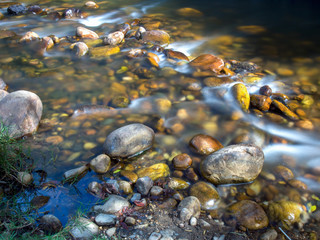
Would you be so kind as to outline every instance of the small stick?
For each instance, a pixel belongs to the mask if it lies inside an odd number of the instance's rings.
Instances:
[[[285,232],[281,227],[278,227],[278,228],[288,240],[292,240]]]

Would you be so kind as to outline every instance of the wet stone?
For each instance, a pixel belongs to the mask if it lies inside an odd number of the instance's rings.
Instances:
[[[202,211],[203,210],[210,210],[216,207],[216,203],[218,202],[220,198],[218,193],[214,186],[208,183],[201,181],[196,183],[191,187],[189,192],[190,196],[194,196],[197,197],[200,202]]]
[[[8,86],[1,77],[0,79],[0,89],[6,91],[7,91],[8,87]]]
[[[90,168],[95,172],[101,174],[106,173],[109,169],[111,164],[111,160],[110,157],[104,154],[101,154],[99,155],[90,161]]]
[[[76,36],[83,38],[95,39],[99,38],[99,35],[93,31],[83,27],[77,27],[76,32]]]
[[[131,171],[126,170],[122,170],[120,173],[120,175],[124,178],[128,180],[132,183],[136,183],[136,182],[138,178],[137,174]]]
[[[86,55],[89,50],[88,46],[83,42],[78,42],[76,43],[71,45],[71,48],[74,50],[77,57],[81,57],[85,55]]]
[[[270,229],[265,232],[266,233],[261,234],[260,239],[261,240],[276,240],[276,239],[278,235],[277,231],[274,229]]]
[[[117,46],[103,46],[99,47],[95,47],[90,49],[90,55],[95,58],[105,57],[116,54],[120,52],[120,48]]]
[[[249,182],[253,180],[258,176],[262,169],[264,161],[264,156],[263,152],[260,147],[252,144],[239,144],[235,145],[231,145],[227,147],[221,149],[209,155],[201,162],[200,169],[202,176],[206,178],[209,181],[214,184],[225,184],[236,183]]]
[[[180,190],[187,189],[189,187],[189,183],[188,183],[185,181],[179,178],[170,178],[169,182],[168,183],[168,187],[175,190]]]
[[[119,191],[124,194],[127,195],[131,194],[133,191],[130,183],[126,181],[122,181],[122,180],[118,182],[119,184]]]
[[[88,187],[88,191],[98,197],[102,196],[103,195],[102,190],[102,185],[99,183],[95,181],[94,181],[90,183],[89,183]]]
[[[267,85],[262,86],[259,90],[259,92],[261,95],[268,96],[268,97],[272,95],[272,89]]]
[[[294,178],[294,175],[292,171],[288,168],[284,166],[279,165],[274,168],[274,172],[276,176],[278,179],[286,181],[291,180]]]
[[[152,166],[140,169],[137,171],[137,175],[141,178],[142,177],[148,176],[154,181],[162,177],[166,177],[170,174],[170,170],[168,165],[163,163],[153,164]]]
[[[115,215],[110,214],[106,214],[100,213],[102,214],[98,214],[95,218],[95,222],[100,226],[108,226],[116,224],[117,218]]]
[[[162,236],[160,233],[154,232],[149,236],[148,240],[160,240],[160,239]]]
[[[174,168],[180,170],[184,170],[188,168],[192,165],[192,161],[191,157],[187,154],[183,153],[178,155],[173,158],[173,162]]]
[[[130,226],[131,226],[135,225],[136,221],[136,219],[132,217],[126,217],[125,219],[125,223]]]
[[[191,181],[195,182],[198,181],[199,178],[194,169],[195,168],[188,168],[188,169],[184,171],[184,175]]]
[[[150,190],[151,197],[152,196],[158,196],[162,194],[163,192],[163,188],[162,188],[159,186],[153,186]]]
[[[89,168],[89,167],[90,166],[87,165],[83,166],[73,169],[66,171],[63,175],[63,177],[67,180],[69,180],[78,179],[78,180],[85,175]]]
[[[7,91],[3,90],[0,89],[0,101],[6,96],[9,94]]]
[[[295,121],[300,119],[299,118],[294,112],[293,112],[282,103],[276,100],[272,100],[272,106],[276,108],[278,110],[285,116],[291,120]]]
[[[122,157],[124,158],[133,156],[139,154],[144,151],[152,147],[154,139],[154,131],[150,128],[142,124],[136,123],[134,124],[126,125],[110,133],[107,137],[103,146],[105,153],[111,157]]]
[[[268,111],[270,107],[272,101],[269,97],[261,95],[251,95],[250,98],[250,105],[255,108],[259,109],[261,111]]]
[[[85,7],[92,9],[96,9],[99,8],[98,4],[93,1],[88,1],[85,3]]]
[[[177,210],[179,213],[180,220],[185,221],[189,221],[191,217],[199,218],[200,214],[200,202],[197,198],[193,196],[189,196],[189,197],[184,198],[180,203]]]
[[[227,211],[224,216],[224,218],[227,222],[231,217],[231,219],[235,218],[238,224],[250,230],[256,230],[261,229],[268,226],[269,223],[267,215],[261,206],[256,203],[256,202],[249,200],[242,200],[242,201],[235,203],[228,207]]]
[[[79,9],[75,8],[70,8],[65,10],[64,10],[62,14],[62,18],[70,19],[71,18],[83,18],[84,16],[83,12]]]
[[[165,51],[164,49],[164,54],[165,54],[167,58],[176,60],[180,60],[189,61],[189,58],[184,54],[180,52],[168,49],[166,49]]]
[[[7,8],[7,11],[9,15],[22,15],[26,13],[27,9],[24,5],[16,4],[18,5],[12,5]]]
[[[160,30],[149,30],[151,31],[146,31],[141,34],[142,38],[143,41],[150,42],[156,44],[161,44],[159,45],[168,44],[170,41],[170,35],[164,31]]]
[[[245,85],[241,83],[236,83],[238,84],[233,85],[231,90],[234,98],[238,103],[240,106],[242,110],[247,111],[249,107],[250,103],[250,96],[248,91]]]
[[[144,177],[142,177],[138,179],[135,185],[135,186],[137,189],[137,191],[143,195],[147,195],[149,192],[149,191],[153,185],[153,181],[150,177],[146,176]]]
[[[115,45],[119,44],[123,41],[124,37],[124,33],[120,31],[118,31],[108,34],[108,36],[103,40],[105,44],[111,45]]]
[[[203,70],[208,70],[218,73],[223,69],[224,65],[224,61],[220,58],[210,54],[204,54],[199,56],[190,62],[190,66]]]
[[[42,13],[42,8],[38,5],[32,5],[27,7],[29,8],[27,9],[28,13],[38,14]]]
[[[224,147],[223,146],[217,139],[216,139],[208,135],[202,134],[197,134],[199,135],[195,135],[190,141],[189,144],[192,150],[193,150],[197,153],[203,155],[207,155],[216,151]]]
[[[41,217],[40,222],[40,228],[44,230],[46,233],[51,234],[57,233],[62,230],[63,227],[61,222],[60,221],[56,216],[49,214],[48,214]]]
[[[185,7],[186,8],[181,8],[177,10],[177,14],[184,17],[199,17],[203,16],[203,13],[202,12],[198,10],[193,8]]]
[[[38,34],[34,32],[30,31],[26,33],[25,33],[21,39],[18,41],[23,42],[28,42],[36,40],[40,38]]]

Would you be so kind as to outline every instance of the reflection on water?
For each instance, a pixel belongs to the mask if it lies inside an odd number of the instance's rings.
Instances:
[[[151,165],[156,162],[172,160],[172,155],[178,152],[190,152],[187,143],[194,134],[203,133],[214,136],[226,145],[242,134],[246,134],[258,144],[263,147],[266,158],[266,169],[278,164],[284,164],[283,156],[292,156],[295,160],[295,164],[291,166],[297,178],[308,184],[310,191],[320,192],[320,183],[305,176],[314,166],[319,166],[319,131],[320,127],[319,68],[320,59],[319,36],[316,30],[320,25],[317,9],[320,5],[314,1],[278,1],[274,2],[248,1],[182,1],[134,1],[128,7],[126,1],[109,1],[101,4],[96,12],[90,9],[88,18],[55,21],[49,18],[30,15],[0,20],[0,30],[7,30],[22,34],[30,30],[37,32],[40,37],[51,35],[69,38],[39,57],[32,46],[17,44],[17,38],[0,38],[0,77],[4,79],[11,90],[26,89],[37,93],[44,102],[44,117],[38,132],[31,141],[35,156],[45,160],[39,162],[39,168],[45,168],[50,179],[61,180],[63,173],[67,170],[84,164],[102,151],[102,145],[108,133],[119,127],[132,122],[139,122],[155,127],[158,132],[154,149],[141,158],[134,159],[131,164],[137,168],[143,165]],[[128,39],[120,53],[111,57],[97,59],[86,56],[80,59],[75,58],[69,50],[77,26],[84,25],[103,36],[116,29],[118,25],[135,18],[140,18],[169,32],[174,41],[166,47],[184,53],[191,58],[203,53],[213,53],[227,60],[251,61],[259,65],[264,71],[259,80],[245,82],[251,94],[257,93],[260,87],[267,84],[276,92],[291,95],[303,94],[307,96],[301,106],[314,126],[312,130],[298,128],[292,122],[280,123],[272,122],[268,119],[242,112],[230,94],[230,87],[241,80],[242,76],[237,75],[230,77],[232,83],[217,87],[205,85],[206,77],[193,75],[193,71],[188,65],[178,64],[166,59],[164,54],[158,54],[160,58],[159,70],[151,72],[151,76],[140,76],[134,72],[137,62],[129,61],[125,54],[132,48]],[[91,205],[96,202],[95,198],[86,192],[87,185],[98,177],[94,173],[90,173],[73,187],[63,186],[39,193],[51,196],[54,200],[44,207],[44,211],[65,213],[60,219],[65,223],[70,212],[74,212],[77,207],[74,203]],[[30,1],[46,6],[53,11],[61,5],[65,8],[71,6],[82,7],[83,1]],[[204,13],[202,17],[178,16],[176,10],[182,7],[194,7]],[[110,111],[105,107],[112,105],[112,100],[117,96],[125,97],[130,101],[127,107]],[[57,157],[53,164],[47,162],[51,153]],[[249,25],[259,25],[259,27],[240,28]],[[86,105],[98,105],[98,108],[92,108]],[[93,42],[87,41],[93,46],[100,45]],[[39,156],[40,152],[47,157]]]

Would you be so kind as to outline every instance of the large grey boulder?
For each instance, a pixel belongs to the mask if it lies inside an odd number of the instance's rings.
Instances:
[[[127,125],[115,130],[108,135],[106,139],[103,147],[104,151],[108,156],[113,157],[119,157],[124,158],[133,156],[138,154],[152,147],[154,139],[154,131],[150,128],[142,124],[138,123]]]
[[[8,128],[8,132],[11,137],[18,138],[36,131],[38,127],[39,123],[41,119],[43,107],[42,103],[39,97],[35,94],[31,92],[23,90],[19,90],[11,93],[5,96],[0,102],[0,121]]]
[[[255,145],[251,144],[239,144],[235,145],[231,145],[227,147],[221,149],[213,153],[208,156],[201,162],[200,169],[202,176],[212,183],[215,184],[223,184],[240,183],[249,182],[255,179],[260,173],[262,169],[264,161],[264,154],[261,148]]]

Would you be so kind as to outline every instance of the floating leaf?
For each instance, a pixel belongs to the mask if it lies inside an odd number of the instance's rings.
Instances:
[[[115,174],[121,171],[120,169],[116,170],[112,173]]]
[[[33,205],[33,207],[37,208],[37,209],[42,207],[45,206],[48,202],[50,198],[51,197],[45,196],[38,196],[34,197],[31,201],[31,205]]]
[[[320,198],[313,194],[312,196],[312,200],[313,199],[317,201],[320,201]]]
[[[316,211],[317,208],[314,204],[312,207],[311,205],[310,211],[312,212]]]

